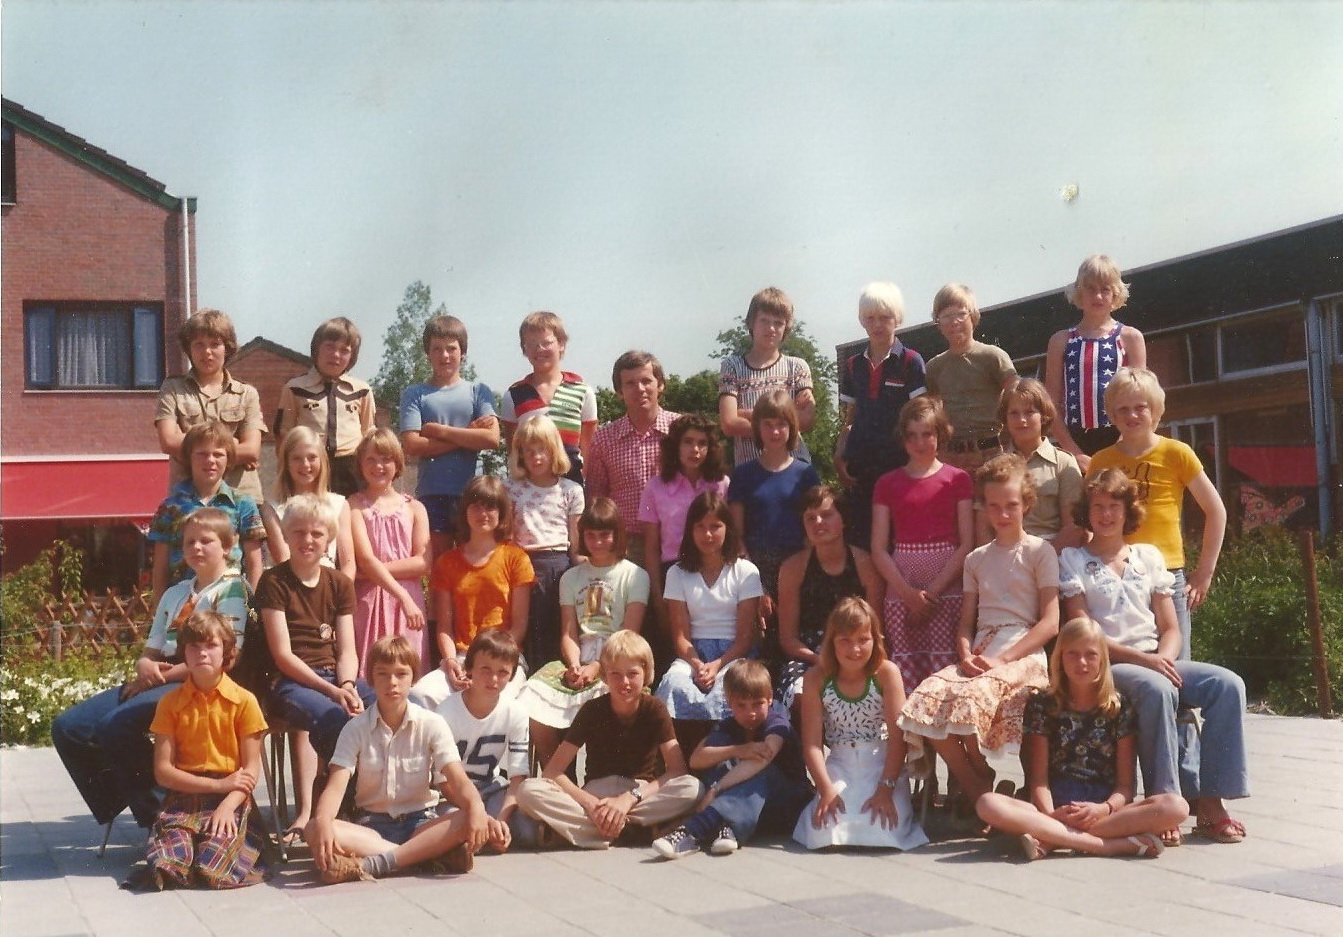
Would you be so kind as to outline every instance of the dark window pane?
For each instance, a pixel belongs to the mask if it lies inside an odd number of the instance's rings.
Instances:
[[[55,382],[53,347],[55,339],[55,310],[51,308],[29,309],[25,315],[25,332],[26,382],[28,386],[41,387],[51,387]]]
[[[134,310],[134,361],[135,383],[137,387],[158,387],[162,382],[161,365],[162,360],[160,335],[161,325],[159,312],[154,309],[139,307]]]
[[[1305,361],[1304,319],[1299,313],[1293,313],[1285,316],[1276,316],[1222,326],[1223,373],[1233,373]]]

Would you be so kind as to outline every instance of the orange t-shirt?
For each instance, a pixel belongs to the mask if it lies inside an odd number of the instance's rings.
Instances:
[[[512,543],[501,543],[485,562],[477,566],[468,561],[461,548],[451,550],[436,561],[431,579],[431,588],[436,591],[450,591],[452,595],[453,635],[458,650],[464,653],[479,631],[508,625],[512,590],[518,586],[529,585],[535,581],[533,567],[526,552]]]

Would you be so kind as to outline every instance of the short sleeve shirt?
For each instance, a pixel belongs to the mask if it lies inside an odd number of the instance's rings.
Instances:
[[[1002,387],[1006,380],[1017,374],[1010,358],[1002,348],[973,340],[968,350],[960,354],[947,350],[927,362],[927,390],[942,397],[945,409],[957,439],[975,439],[996,435],[1000,429],[997,410]]]
[[[1136,459],[1128,457],[1113,445],[1093,454],[1087,475],[1092,478],[1105,468],[1119,468],[1139,485],[1139,499],[1146,505],[1146,517],[1133,533],[1124,537],[1128,543],[1150,543],[1156,545],[1163,555],[1167,567],[1172,570],[1185,568],[1185,558],[1180,524],[1185,490],[1204,469],[1195,452],[1186,443],[1161,436],[1151,451]]]
[[[306,373],[290,380],[281,391],[275,423],[275,438],[282,440],[287,431],[297,425],[309,427],[323,439],[327,450],[338,456],[352,456],[364,434],[374,426],[376,406],[372,389],[367,383],[347,373],[332,382],[327,381],[316,368],[310,368]]]
[[[754,552],[791,553],[801,549],[805,543],[800,510],[801,499],[808,489],[820,484],[820,477],[810,463],[795,458],[789,465],[778,471],[767,470],[758,460],[737,465],[732,472],[728,496],[729,502],[742,504],[745,512],[745,539],[748,549]]]
[[[648,572],[627,559],[621,559],[617,563],[602,568],[586,562],[573,566],[562,575],[559,583],[561,606],[573,608],[576,614],[580,638],[591,636],[608,636],[623,628],[626,607],[630,602],[648,604],[650,585]]]
[[[340,616],[353,614],[355,607],[355,594],[353,584],[343,573],[325,566],[318,566],[319,579],[316,585],[309,587],[299,580],[287,561],[273,567],[262,574],[256,593],[256,604],[259,609],[279,610],[285,614],[292,652],[312,669],[334,669],[336,665],[336,623]]]
[[[748,735],[744,728],[731,717],[724,718],[712,729],[704,741],[706,746],[721,747],[735,746],[753,741],[762,741],[772,735],[778,735],[783,741],[783,746],[772,762],[786,777],[798,781],[806,779],[799,740],[786,712],[776,706],[770,710],[764,722],[754,735]]]
[[[584,509],[584,492],[582,487],[568,478],[559,478],[554,486],[538,486],[526,479],[509,479],[504,482],[513,507],[513,525],[514,543],[525,550],[567,550],[571,547],[569,520],[582,514]]]
[[[980,628],[1003,625],[1036,623],[1040,616],[1039,590],[1059,586],[1059,566],[1056,553],[1047,541],[1027,534],[1016,544],[1007,548],[992,541],[972,551],[966,558],[963,573],[963,591],[978,593],[977,621]]]
[[[764,595],[758,568],[748,560],[739,558],[725,565],[712,586],[706,584],[701,573],[688,571],[678,563],[668,568],[664,593],[665,599],[685,602],[690,620],[692,640],[732,640],[736,637],[737,609],[740,602]]]
[[[712,482],[702,478],[693,483],[678,472],[671,482],[664,482],[660,476],[655,475],[648,480],[639,502],[638,517],[641,522],[659,524],[660,555],[663,562],[674,561],[678,555],[689,507],[695,497],[704,491],[711,490],[722,496],[727,496],[729,489],[729,479],[725,478]]]
[[[925,543],[938,542],[959,544],[958,506],[961,501],[973,501],[973,484],[965,471],[944,463],[941,468],[930,476],[916,479],[903,469],[896,469],[880,477],[874,488],[873,502],[889,508],[893,543]]]
[[[190,480],[174,486],[151,520],[147,539],[153,543],[165,543],[168,547],[168,583],[173,584],[195,575],[183,559],[181,527],[192,511],[202,507],[217,507],[226,512],[232,520],[237,539],[228,556],[229,567],[241,569],[243,541],[264,541],[266,537],[265,527],[256,504],[251,498],[237,492],[225,483],[209,501],[201,499]]]
[[[1120,697],[1120,708],[1116,716],[1106,716],[1099,709],[1083,712],[1063,709],[1054,713],[1050,694],[1037,692],[1027,700],[1023,721],[1023,735],[1037,735],[1046,737],[1049,754],[1048,771],[1050,784],[1068,780],[1100,785],[1113,789],[1116,782],[1117,748],[1119,739],[1136,734],[1136,714],[1127,699]]]
[[[481,417],[495,415],[492,392],[485,384],[460,380],[450,386],[437,386],[425,383],[412,385],[402,392],[400,403],[400,428],[402,432],[419,431],[429,422],[463,429]],[[480,453],[475,450],[458,448],[435,456],[421,457],[418,461],[417,495],[421,497],[439,495],[460,496],[471,478],[477,473]]]
[[[626,415],[598,428],[593,437],[584,476],[587,500],[608,496],[615,501],[627,532],[632,535],[641,535],[645,518],[640,513],[641,495],[650,480],[657,477],[660,466],[662,441],[668,434],[671,425],[681,414],[660,409],[648,430],[643,432],[636,430]]]
[[[839,375],[840,401],[853,406],[853,416],[843,455],[851,464],[851,468],[869,468],[879,471],[887,471],[905,462],[903,446],[897,431],[898,415],[904,404],[926,391],[925,362],[919,354],[897,340],[883,360],[875,363],[869,358],[870,346],[845,360]]]
[[[1060,555],[1060,591],[1065,597],[1084,595],[1089,613],[1110,639],[1123,646],[1145,653],[1156,652],[1159,642],[1159,633],[1152,605],[1153,594],[1172,595],[1174,587],[1174,577],[1167,569],[1160,551],[1151,544],[1131,544],[1123,575],[1116,574],[1112,568],[1084,547],[1066,548]]]
[[[1036,485],[1036,503],[1025,517],[1024,527],[1028,533],[1050,540],[1058,534],[1064,523],[1066,513],[1070,512],[1081,496],[1083,477],[1076,459],[1072,454],[1057,448],[1047,439],[1043,439],[1038,447],[1026,461],[1028,470]]]
[[[565,734],[565,740],[580,748],[586,747],[586,777],[593,779],[612,776],[625,777],[638,780],[651,780],[660,776],[664,769],[660,746],[675,739],[673,723],[664,703],[655,696],[644,694],[639,697],[638,707],[632,720],[626,722],[618,718],[612,710],[610,695],[599,697],[584,704]]]
[[[500,697],[492,711],[483,718],[476,718],[467,707],[463,694],[454,693],[439,704],[437,711],[451,729],[463,766],[469,778],[480,790],[500,784],[513,777],[528,777],[529,720],[525,709],[515,698]]]
[[[536,416],[547,415],[554,421],[567,449],[575,449],[579,446],[581,429],[583,423],[595,423],[598,418],[595,391],[576,373],[563,371],[561,382],[556,389],[549,404],[544,401],[534,386],[525,378],[510,386],[501,399],[501,419],[509,423],[519,423]]]
[[[266,731],[267,726],[256,697],[225,674],[213,690],[203,693],[190,678],[159,700],[149,730],[153,735],[171,737],[174,742],[174,766],[193,773],[231,773],[239,768],[241,755],[240,739]]]
[[[719,396],[735,396],[739,408],[752,409],[764,391],[778,388],[787,391],[795,400],[803,391],[813,389],[813,381],[809,365],[804,359],[781,354],[775,362],[764,368],[751,368],[743,355],[734,355],[723,359],[720,369]],[[733,437],[734,464],[752,461],[759,456],[759,448],[751,437]],[[798,448],[791,453],[797,458],[810,462],[811,457],[804,440],[799,440]]]
[[[450,730],[440,715],[409,702],[405,717],[395,733],[384,723],[377,706],[372,706],[346,723],[341,731],[330,764],[355,772],[355,803],[364,810],[400,816],[434,807],[439,801],[438,787],[444,782],[444,768],[460,759]]]
[[[200,386],[193,367],[184,375],[165,379],[159,391],[154,423],[170,419],[183,434],[192,427],[208,420],[222,422],[236,441],[244,432],[255,430],[263,435],[267,430],[261,410],[259,394],[256,388],[233,378],[225,370],[220,393],[209,397]],[[258,503],[264,502],[264,497],[257,470],[234,466],[225,474],[225,482]],[[170,474],[169,479],[170,487],[188,479],[188,469],[175,458],[169,461]]]
[[[145,647],[159,653],[166,659],[176,659],[178,650],[178,634],[181,626],[197,611],[211,610],[217,612],[229,622],[237,637],[238,647],[241,648],[247,621],[249,596],[246,584],[238,572],[228,569],[222,576],[198,589],[194,578],[185,580],[168,588],[159,601]]]
[[[460,548],[445,553],[434,564],[430,587],[437,591],[450,591],[452,595],[453,633],[459,652],[465,653],[478,631],[508,625],[512,591],[516,587],[528,585],[535,581],[533,567],[525,551],[510,543],[501,543],[484,563],[477,566],[470,563]]]

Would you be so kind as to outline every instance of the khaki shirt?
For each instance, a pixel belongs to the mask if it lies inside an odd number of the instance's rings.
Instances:
[[[364,434],[375,426],[375,402],[371,387],[365,382],[346,374],[334,382],[334,388],[329,390],[327,380],[314,368],[290,380],[282,390],[273,429],[277,440],[283,440],[284,435],[295,426],[302,425],[311,428],[324,440],[329,453],[339,456],[353,455]],[[328,411],[328,400],[331,396],[336,400],[336,411],[333,417]],[[334,447],[327,438],[329,427],[334,422]]]
[[[996,414],[1004,381],[1016,374],[1013,363],[1003,349],[974,340],[966,352],[959,354],[947,350],[928,361],[926,368],[926,384],[928,392],[942,397],[947,416],[954,428],[954,439],[959,440],[979,439],[998,435],[1000,428]]]
[[[236,440],[245,431],[255,429],[265,435],[266,427],[261,411],[259,395],[255,387],[234,379],[224,370],[222,389],[212,398],[200,387],[193,368],[184,375],[167,378],[160,387],[154,422],[172,420],[182,432],[208,420],[216,420],[224,424]],[[255,469],[245,470],[240,466],[232,466],[224,477],[227,484],[261,504],[264,499],[259,476]],[[189,469],[174,456],[170,461],[169,488],[189,477]]]
[[[1024,526],[1027,533],[1052,541],[1064,524],[1066,511],[1069,515],[1082,494],[1083,477],[1076,459],[1072,454],[1057,448],[1046,437],[1026,461],[1028,470],[1036,484],[1036,503],[1025,518]]]

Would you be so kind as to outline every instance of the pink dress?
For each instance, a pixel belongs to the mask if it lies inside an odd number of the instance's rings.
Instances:
[[[366,680],[371,678],[367,666],[368,651],[377,640],[390,634],[404,634],[420,655],[422,662],[427,660],[427,627],[418,631],[409,630],[401,603],[383,588],[370,580],[361,578],[356,580],[357,608],[355,618],[355,642],[359,660],[359,672]],[[371,503],[365,494],[361,492],[349,497],[350,509],[358,510],[363,518],[373,553],[384,562],[408,558],[412,553],[413,515],[409,506],[411,497],[401,494],[402,502],[392,511],[381,511]],[[425,607],[422,587],[419,579],[399,581],[422,611]]]

